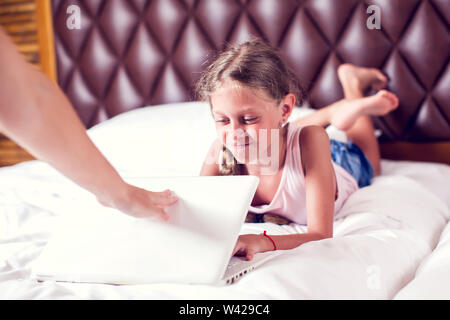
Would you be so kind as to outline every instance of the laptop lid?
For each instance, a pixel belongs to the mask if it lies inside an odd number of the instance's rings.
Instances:
[[[60,223],[33,267],[32,273],[34,278],[41,280],[121,284],[139,284],[161,282],[204,283],[216,283],[223,277],[248,209],[260,179],[253,176],[217,176],[211,177],[125,178],[128,183],[153,191],[172,189],[179,198],[179,202],[165,209],[170,218],[168,222],[162,222],[151,219],[137,219],[110,208],[103,207],[94,199],[81,201],[70,208],[71,213],[64,213]]]

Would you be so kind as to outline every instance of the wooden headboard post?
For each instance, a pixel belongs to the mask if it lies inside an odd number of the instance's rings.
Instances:
[[[39,52],[40,58],[40,62],[42,70],[51,80],[57,83],[56,61],[55,57],[54,38],[52,17],[51,8],[51,0],[35,0],[36,6],[36,15],[38,30]]]

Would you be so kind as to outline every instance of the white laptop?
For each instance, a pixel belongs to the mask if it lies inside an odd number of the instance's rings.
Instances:
[[[229,284],[273,256],[274,252],[257,254],[252,261],[247,261],[231,256],[259,181],[255,176],[223,176],[218,177],[136,178],[125,179],[131,184],[153,191],[173,190],[179,199],[177,203],[165,209],[170,218],[168,222],[162,222],[151,219],[136,219],[113,209],[101,206],[95,199],[81,201],[67,209],[73,213],[64,213],[59,224],[42,253],[32,267],[32,277],[39,280],[119,284],[140,284],[173,282],[182,283]]]

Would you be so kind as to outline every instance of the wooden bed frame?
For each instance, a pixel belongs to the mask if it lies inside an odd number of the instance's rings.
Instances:
[[[36,15],[38,23],[39,54],[40,56],[41,69],[51,80],[57,83],[56,61],[54,43],[53,26],[51,12],[51,4],[50,0],[35,0],[36,4]]]
[[[450,165],[450,141],[423,143],[398,141],[390,142],[380,143],[380,150],[382,158],[386,159],[399,160],[425,161],[445,163]],[[36,0],[38,4],[37,16],[39,28],[40,55],[41,59],[42,69],[54,82],[57,82],[57,71],[55,57],[54,36],[53,31],[51,7],[51,0]]]

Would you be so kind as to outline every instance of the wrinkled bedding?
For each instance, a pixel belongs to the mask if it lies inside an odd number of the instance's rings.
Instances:
[[[348,199],[335,221],[333,238],[304,244],[269,261],[230,286],[220,287],[203,285],[165,284],[122,286],[51,282],[38,282],[30,278],[32,265],[45,246],[59,218],[64,215],[69,204],[88,194],[41,161],[34,161],[0,169],[0,299],[425,299],[450,299],[450,167],[442,164],[382,160],[382,175],[374,179],[371,186],[360,189]],[[123,176],[197,175],[201,163],[196,162],[206,154],[213,131],[209,124],[200,129],[205,109],[199,108],[196,113],[186,109],[183,121],[195,121],[200,125],[193,129],[171,132],[173,141],[187,137],[196,143],[190,145],[195,151],[189,160],[176,158],[186,150],[178,150],[166,140],[164,147],[166,152],[155,158],[160,142],[154,142],[151,138],[156,129],[151,126],[160,120],[158,111],[141,111],[112,120],[92,129],[89,133],[97,145]],[[294,224],[280,226],[269,223],[257,224],[244,224],[241,233],[259,233],[265,230],[272,234],[287,234],[306,231],[306,227]],[[153,116],[144,124],[138,121],[146,113]],[[171,129],[180,124],[165,121],[165,125]],[[179,165],[175,171],[169,167],[178,161]],[[130,145],[129,138],[139,142]],[[160,112],[163,116],[167,119],[167,111]],[[148,148],[142,149],[142,143],[147,143]],[[167,163],[167,153],[173,163]]]

